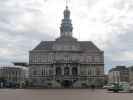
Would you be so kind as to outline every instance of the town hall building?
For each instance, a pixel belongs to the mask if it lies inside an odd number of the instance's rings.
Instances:
[[[70,17],[70,11],[68,7],[64,10],[64,17],[61,24],[60,31],[60,36],[54,41],[43,41],[39,44],[33,49],[29,52],[29,67],[30,75],[29,75],[32,86],[36,87],[57,88],[86,88],[91,86],[92,85],[99,87],[103,85],[104,77],[104,52],[97,47],[93,42],[89,41],[79,41],[75,38],[72,36],[73,30],[73,28]]]

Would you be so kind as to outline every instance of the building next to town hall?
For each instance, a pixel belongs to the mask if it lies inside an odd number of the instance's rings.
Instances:
[[[79,88],[88,87],[92,85],[98,86],[102,86],[103,85],[104,75],[104,52],[98,48],[95,44],[90,41],[79,41],[75,38],[72,36],[73,28],[70,17],[70,11],[68,7],[66,5],[66,9],[64,11],[64,17],[61,24],[60,31],[60,36],[54,41],[43,41],[39,44],[33,49],[29,52],[29,61],[30,81],[32,85],[32,86],[41,87],[62,88]]]
[[[0,65],[0,85],[1,89],[3,87],[16,87],[17,84],[20,88],[20,85],[25,84],[25,83],[28,78],[28,68],[27,67],[22,65],[23,64],[22,62],[20,66],[20,63],[13,63],[15,64],[4,65]]]
[[[114,68],[110,69],[108,75],[109,79],[108,82],[110,83],[114,83],[125,82],[129,82],[129,68],[128,68],[125,66],[117,66]]]

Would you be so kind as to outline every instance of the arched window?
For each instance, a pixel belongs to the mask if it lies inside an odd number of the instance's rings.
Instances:
[[[35,70],[33,70],[33,75],[37,75],[37,71]]]
[[[77,75],[78,74],[78,70],[77,67],[73,67],[72,70],[72,75]]]
[[[69,75],[69,67],[65,67],[64,70],[64,75]]]
[[[58,67],[56,69],[56,75],[61,75],[61,69],[62,68]]]

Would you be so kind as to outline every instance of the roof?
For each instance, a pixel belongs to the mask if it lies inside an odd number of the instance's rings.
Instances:
[[[128,71],[128,68],[125,66],[116,66],[116,67],[109,70],[109,72],[118,71]]]
[[[40,44],[36,46],[33,50],[52,50],[52,47],[54,43],[54,41],[43,41],[41,42],[40,43]]]
[[[73,44],[77,45],[77,43],[80,47],[80,50],[83,51],[90,51],[97,52],[101,52],[101,51],[93,42],[89,41],[78,41],[74,38],[70,37],[59,37],[61,38],[57,38],[56,41],[44,41],[40,42],[40,44],[35,47],[32,51],[37,50],[46,50],[50,51],[53,50],[53,45],[58,44],[64,44],[64,46],[67,42],[69,44]]]
[[[2,65],[1,64],[0,69],[9,68],[14,68],[19,69],[28,70],[28,68],[23,66],[16,66],[12,64],[8,65]]]
[[[98,52],[96,51],[101,51],[93,42],[89,41],[80,41],[79,43],[82,50],[85,51],[90,50],[88,51],[93,51]]]
[[[28,67],[28,63],[24,62],[14,62],[12,63],[16,66],[21,66]]]

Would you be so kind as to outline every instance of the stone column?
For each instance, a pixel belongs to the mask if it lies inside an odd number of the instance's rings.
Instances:
[[[55,80],[56,70],[55,64],[53,64],[53,80]]]
[[[70,74],[68,75],[72,75],[72,66],[69,66],[69,70]]]
[[[48,77],[50,75],[49,71],[50,71],[49,65],[47,68],[48,73]]]
[[[64,75],[64,71],[65,65],[62,65],[61,67],[62,71],[62,75]]]
[[[78,65],[78,75],[80,75],[80,67],[81,67],[79,63]]]

